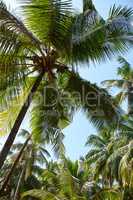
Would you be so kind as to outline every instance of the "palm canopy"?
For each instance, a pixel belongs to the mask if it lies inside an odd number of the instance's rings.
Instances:
[[[83,62],[91,60],[98,61],[111,55],[116,51],[119,52],[124,50],[128,47],[125,44],[132,44],[132,34],[130,31],[130,18],[132,15],[132,10],[120,7],[116,8],[115,5],[110,11],[109,16],[106,21],[101,18],[90,0],[83,1],[84,5],[83,13],[76,15],[71,8],[71,1],[58,1],[54,0],[52,1],[46,0],[30,1],[31,0],[25,2],[24,6],[22,7],[24,11],[24,22],[12,15],[1,1],[1,14],[0,18],[1,24],[1,70],[6,70],[6,77],[8,71],[11,77],[11,69],[13,70],[13,74],[17,76],[15,80],[17,80],[23,77],[19,75],[25,75],[24,72],[32,72],[31,67],[36,71],[39,71],[41,67],[42,57],[46,57],[43,66],[46,60],[48,66],[48,55],[52,57],[51,52],[54,58],[52,65],[55,64],[55,60],[65,62],[72,64],[79,62]],[[53,53],[53,48],[57,52]]]
[[[117,70],[117,75],[118,75],[123,79],[113,80],[106,80],[102,82],[103,84],[104,85],[109,88],[115,86],[113,87],[117,87],[121,89],[122,87],[123,89],[126,87],[126,83],[128,83],[128,81],[133,81],[133,70],[131,65],[125,58],[121,57],[119,57],[118,60],[121,66],[121,68],[120,66]],[[125,83],[125,87],[124,86]]]
[[[131,9],[113,6],[106,21],[99,15],[91,0],[83,1],[83,11],[78,14],[74,12],[71,6],[71,0],[66,1],[52,0],[53,1],[45,0],[29,0],[23,2],[22,9],[23,16],[22,20],[12,14],[1,0],[0,7],[0,72],[1,84],[0,93],[2,101],[1,111],[5,121],[7,115],[11,120],[11,117],[7,114],[12,111],[16,116],[10,122],[11,127],[14,122],[14,125],[6,143],[0,155],[0,166],[2,165],[4,158],[13,142],[19,128],[26,112],[31,102],[30,94],[36,92],[42,81],[46,81],[46,85],[52,82],[59,77],[60,72],[69,71],[69,76],[71,81],[68,82],[70,88],[66,87],[69,91],[73,92],[76,88],[76,92],[81,92],[81,88],[73,87],[71,78],[74,72],[72,74],[73,65],[77,65],[79,63],[88,63],[90,60],[94,62],[104,60],[117,52],[118,53],[125,51],[132,43],[132,34],[130,26],[130,19],[133,13]],[[96,106],[97,111],[104,112],[104,117],[102,117],[102,121],[110,119],[114,119],[114,115],[116,116],[117,112],[111,98],[108,95],[105,91],[106,90],[98,92],[99,88],[89,82],[82,81],[79,77],[75,75],[76,82],[85,85],[85,90],[94,93],[103,99],[103,104]],[[99,126],[99,115],[97,120],[97,115],[94,115],[94,108],[87,104],[80,106],[88,113],[89,110],[93,122]],[[19,97],[22,97],[22,92],[24,97],[28,96],[29,103],[25,107],[25,103],[22,108],[19,102],[13,111],[12,109],[12,105],[20,101]],[[52,128],[61,128],[58,125],[59,119]],[[107,108],[109,108],[109,112],[104,108],[105,103]],[[101,93],[101,92],[105,94],[105,99]],[[2,116],[0,122],[3,123]],[[103,121],[100,125],[104,125]],[[25,99],[21,102],[25,102]],[[106,101],[107,98],[110,101]]]
[[[86,156],[86,158],[88,165],[93,167],[94,171],[94,177],[101,186],[102,183],[103,187],[105,187],[109,185],[109,187],[117,186],[121,188],[121,190],[125,190],[123,194],[123,195],[127,197],[126,194],[126,190],[132,189],[132,156],[132,151],[133,147],[132,144],[133,140],[133,136],[132,131],[133,133],[132,125],[133,119],[126,116],[125,119],[125,123],[121,123],[119,131],[119,134],[115,134],[117,133],[107,128],[98,133],[98,135],[91,135],[88,139],[86,145],[89,146],[89,150]],[[129,197],[133,193],[129,191]]]
[[[121,66],[122,67],[119,67],[117,71],[117,75],[121,77],[121,79],[113,80],[106,80],[101,83],[107,87],[107,88],[116,87],[121,90],[120,91],[116,96],[115,99],[118,104],[121,104],[127,97],[128,101],[128,113],[131,114],[132,114],[132,101],[133,103],[132,93],[133,87],[132,89],[133,81],[133,69],[131,65],[125,58],[121,57],[119,57],[118,60]]]
[[[29,1],[24,2],[22,7],[24,15],[24,19],[23,22],[9,11],[2,1],[0,7],[1,13],[0,18],[1,24],[0,28],[1,32],[1,68],[0,66],[1,74],[1,97],[5,96],[3,105],[11,109],[9,105],[8,101],[14,99],[16,95],[20,95],[26,86],[30,87],[34,81],[29,81],[29,74],[31,80],[31,75],[35,77],[44,67],[50,78],[53,77],[53,69],[63,70],[66,65],[71,66],[79,62],[98,61],[111,55],[116,51],[119,52],[123,50],[128,46],[123,45],[126,44],[132,43],[132,34],[130,31],[130,18],[132,15],[132,10],[120,7],[119,8],[113,7],[110,11],[108,19],[105,21],[99,15],[91,1],[83,1],[83,12],[77,15],[71,8],[71,1],[57,1],[40,0],[36,1]],[[121,17],[124,21],[124,23],[120,22]],[[27,90],[23,94],[28,93]],[[5,94],[5,88],[7,92]]]
[[[96,184],[95,183],[92,187],[92,182],[88,182],[89,171],[88,167],[81,172],[83,176],[83,174],[87,174],[87,176],[84,176],[84,179],[80,176],[77,177],[78,173],[77,172],[77,168],[81,168],[77,162],[73,162],[69,160],[65,159],[65,164],[63,167],[62,163],[58,163],[58,171],[57,169],[50,171],[47,168],[44,172],[44,185],[43,189],[39,190],[34,190],[28,191],[23,194],[22,195],[22,199],[24,199],[24,197],[33,197],[39,199],[37,200],[49,199],[53,200],[56,199],[85,200],[90,199],[94,200],[107,199],[121,199],[120,197],[121,195],[118,189],[112,188],[113,189],[106,188],[102,189]],[[75,173],[76,171],[76,177],[75,175],[74,177]]]

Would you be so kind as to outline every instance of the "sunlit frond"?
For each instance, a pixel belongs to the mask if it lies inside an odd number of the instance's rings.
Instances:
[[[67,1],[68,0],[63,1],[53,0],[52,1],[46,0],[40,0],[36,1],[31,1],[24,6],[24,13],[26,17],[25,23],[27,24],[27,25],[37,36],[45,45],[48,49],[50,45],[57,49],[61,51],[65,51],[64,46],[67,50],[70,49],[71,24],[72,24],[71,16],[70,11],[71,13],[71,7],[72,3],[71,0]]]

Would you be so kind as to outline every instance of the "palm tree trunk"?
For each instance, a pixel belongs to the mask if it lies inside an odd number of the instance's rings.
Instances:
[[[130,81],[128,84],[128,113],[129,115],[133,115],[133,85]]]
[[[37,90],[37,89],[41,82],[44,74],[45,73],[43,70],[43,73],[42,71],[36,80],[26,100],[18,115],[18,116],[11,131],[9,135],[1,152],[0,153],[0,169],[2,168],[5,161],[9,152],[14,141],[16,137],[17,133],[24,118],[30,105],[32,101],[32,99],[34,95]]]
[[[28,143],[31,138],[31,134],[25,142],[19,153],[12,166],[4,182],[0,191],[0,193],[3,193],[12,175],[21,157]]]
[[[24,166],[20,175],[16,189],[13,200],[15,200],[19,199],[19,192],[22,182],[25,172],[25,168]]]

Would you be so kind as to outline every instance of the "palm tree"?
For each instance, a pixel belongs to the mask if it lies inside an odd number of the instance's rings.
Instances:
[[[44,170],[43,179],[44,185],[42,190],[34,190],[32,195],[30,191],[24,193],[26,194],[23,195],[28,195],[34,197],[39,198],[39,193],[41,194],[39,199],[44,198],[45,195],[47,197],[45,198],[50,198],[55,199],[57,196],[57,198],[74,199],[86,199],[85,196],[82,195],[83,173],[84,173],[82,169],[82,173],[78,161],[73,162],[63,157],[60,163],[56,163],[50,163],[50,166]],[[85,181],[87,180],[88,174],[86,170],[87,177],[86,175],[86,180]],[[52,168],[51,165],[51,164],[52,164]],[[42,195],[41,193],[42,191]]]
[[[88,139],[86,145],[88,146],[92,145],[86,156],[87,162],[87,163],[95,168],[94,173],[95,174],[94,179],[95,180],[100,181],[98,182],[104,186],[102,187],[107,186],[111,188],[115,182],[121,183],[121,182],[119,178],[119,165],[125,151],[122,152],[122,151],[131,139],[131,137],[128,137],[128,134],[122,134],[123,132],[118,136],[115,135],[115,132],[107,128],[103,130],[97,135],[90,135]]]
[[[71,9],[71,0],[67,1],[61,1],[55,0],[51,1],[47,0],[39,0],[35,2],[31,0],[24,3],[24,18],[21,20],[12,14],[2,2],[0,4],[0,66],[1,88],[1,93],[5,100],[3,104],[2,111],[8,113],[12,106],[9,106],[9,99],[12,104],[23,92],[26,97],[22,107],[20,106],[16,114],[13,124],[11,124],[11,131],[0,154],[0,169],[1,169],[13,143],[24,117],[41,82],[47,80],[49,84],[54,80],[59,72],[69,71],[70,81],[73,76],[72,70],[72,66],[81,63],[91,61],[99,61],[111,56],[116,52],[121,52],[126,49],[125,43],[127,45],[132,44],[132,35],[129,22],[132,15],[132,10],[130,9],[114,6],[110,11],[108,19],[106,21],[101,18],[97,12],[91,0],[87,0],[83,1],[83,12],[77,15]],[[98,94],[99,88],[92,84],[83,81],[78,76],[74,76],[74,80],[78,77],[77,82],[81,80],[81,84],[87,83],[86,84],[89,91],[93,88],[97,95]],[[112,108],[113,116],[106,112],[104,113],[113,118],[116,113],[111,100],[108,102],[106,101],[107,108]],[[96,116],[93,117],[94,113],[94,109],[92,109],[91,117],[96,121]],[[32,77],[33,78],[29,85],[25,83]],[[24,90],[27,85],[28,90]],[[89,106],[89,111],[91,111],[91,106]],[[4,93],[6,89],[8,93]],[[101,106],[102,112],[104,108]],[[86,110],[88,113],[88,106]],[[77,87],[76,89],[81,92]]]
[[[125,139],[124,140],[123,147],[119,149],[119,151],[122,155],[122,159],[120,160],[119,167],[119,179],[121,180],[121,184],[123,188],[124,191],[125,189],[125,196],[127,195],[132,196],[133,181],[132,176],[132,166],[133,168],[132,161],[133,143],[133,137],[132,135],[133,131],[133,127],[132,125],[133,121],[132,117],[131,117],[127,119],[127,122],[123,125],[125,126],[123,130],[122,135]]]
[[[120,89],[121,90],[116,96],[116,101],[121,104],[127,97],[128,101],[128,114],[131,115],[133,114],[133,70],[130,63],[123,58],[124,57],[119,57],[119,59],[118,60],[121,65],[122,66],[118,68],[117,73],[120,77],[121,75],[121,79],[113,80],[107,80],[103,82],[102,82],[105,86],[109,88],[112,87],[116,87]]]
[[[84,169],[85,170],[81,172],[81,170],[80,166],[77,161],[75,162],[65,159],[62,164],[62,162],[58,164],[58,170],[57,167],[52,171],[50,171],[46,169],[44,173],[44,187],[40,190],[35,190],[27,191],[23,194],[22,195],[22,199],[25,197],[33,197],[40,200],[43,200],[44,198],[53,200],[58,199],[66,199],[85,200],[89,199],[94,200],[99,200],[103,198],[105,198],[108,200],[119,199],[121,200],[121,194],[118,189],[114,188],[111,189],[107,188],[102,189],[95,184],[95,189],[93,186],[93,192],[94,193],[90,192],[90,186],[92,190],[92,188],[89,183],[88,181],[89,171]],[[81,176],[81,173],[86,174],[84,178],[87,177],[84,180],[84,185],[83,183],[83,176]]]
[[[23,183],[23,181],[27,181],[31,176],[32,178],[41,175],[43,171],[42,166],[48,162],[47,160],[50,156],[49,152],[44,148],[43,139],[42,139],[41,143],[37,143],[34,139],[32,135],[27,131],[26,130],[22,130],[19,135],[19,140],[23,140],[26,142],[18,143],[14,144],[12,147],[12,152],[9,158],[9,162],[10,162],[8,167],[4,173],[3,177],[5,176],[4,180],[2,181],[1,194],[3,191],[4,195],[7,188],[8,183],[14,179],[15,176],[17,178],[12,182],[15,182],[13,187],[15,188],[16,186],[16,190],[14,194],[14,199],[17,199],[19,194],[19,191]],[[17,170],[17,172],[14,171]],[[18,181],[18,185],[17,182],[17,180]],[[20,176],[17,175],[19,174]],[[12,194],[13,196],[13,191]],[[5,175],[6,173],[6,177]]]
[[[91,179],[96,181],[98,185],[102,185],[102,188],[118,188],[122,196],[122,199],[130,198],[132,195],[132,187],[133,182],[132,175],[132,147],[133,137],[132,133],[133,133],[132,125],[133,119],[126,116],[125,116],[124,120],[126,121],[122,124],[120,124],[119,133],[120,134],[116,134],[116,132],[107,128],[102,131],[97,135],[93,135],[89,136],[87,143],[88,144],[90,148],[86,156],[86,158],[88,165],[93,167],[94,170],[93,173],[95,176]]]
[[[111,174],[108,174],[107,169],[108,169],[106,165],[109,158],[112,153],[113,142],[111,145],[111,136],[109,135],[104,135],[104,134],[102,131],[99,136],[97,135],[93,135],[89,136],[89,137],[86,144],[88,147],[88,145],[92,147],[88,152],[86,156],[87,161],[89,165],[94,165],[95,163],[95,168],[94,175],[95,173],[94,179],[95,179],[99,180],[100,178],[102,179],[101,182],[103,186],[108,186],[112,185],[112,174],[110,170],[111,170],[109,166],[108,165],[110,173]]]

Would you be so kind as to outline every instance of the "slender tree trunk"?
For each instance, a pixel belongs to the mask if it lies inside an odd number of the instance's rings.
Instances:
[[[22,171],[19,178],[17,186],[15,192],[13,200],[15,200],[19,199],[19,192],[22,182],[25,172],[25,167],[23,167]]]
[[[2,168],[5,161],[7,157],[13,143],[15,139],[21,124],[25,116],[30,105],[32,101],[32,99],[34,95],[37,90],[37,89],[41,82],[44,74],[44,72],[41,72],[41,73],[36,80],[26,100],[18,115],[18,116],[11,131],[9,135],[1,152],[0,153],[0,169]]]
[[[128,113],[129,115],[133,115],[133,83],[131,82],[129,82],[128,85]]]
[[[112,188],[112,183],[113,179],[112,181],[112,175],[110,173],[109,182],[109,187]]]
[[[25,142],[19,153],[12,166],[3,184],[1,189],[0,194],[2,192],[3,193],[12,175],[21,157],[28,143],[31,138],[31,134]]]

